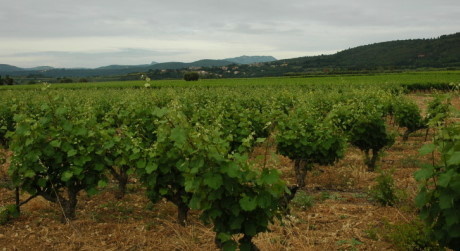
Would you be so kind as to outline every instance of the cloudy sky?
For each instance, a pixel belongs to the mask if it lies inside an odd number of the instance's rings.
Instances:
[[[0,0],[0,63],[26,67],[45,65],[57,67],[95,67],[113,64],[147,64],[153,61],[161,62],[174,61],[190,62],[201,59],[219,59],[244,55],[270,55],[279,59],[322,54],[328,54],[352,47],[378,42],[402,39],[429,38],[460,32],[460,0],[316,0],[232,0],[127,0]]]

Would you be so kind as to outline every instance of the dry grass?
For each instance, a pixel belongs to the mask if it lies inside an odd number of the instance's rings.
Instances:
[[[377,232],[387,223],[409,222],[416,217],[411,201],[417,193],[417,184],[413,176],[420,162],[431,162],[430,156],[419,156],[418,149],[425,143],[423,134],[413,134],[406,143],[398,137],[396,142],[382,157],[378,164],[383,170],[395,169],[394,176],[397,186],[408,194],[408,198],[396,207],[382,207],[368,200],[366,195],[377,174],[367,172],[363,163],[361,151],[353,148],[348,149],[345,158],[331,167],[316,167],[308,174],[306,191],[315,199],[313,207],[307,210],[293,207],[289,216],[281,222],[277,222],[271,226],[271,232],[259,234],[255,239],[255,243],[262,250],[393,250],[393,245]],[[23,207],[23,213],[19,219],[0,227],[0,250],[215,250],[212,226],[205,226],[198,219],[199,212],[192,211],[187,226],[183,227],[176,223],[176,210],[173,204],[162,201],[150,208],[143,189],[137,188],[130,192],[126,197],[119,201],[115,199],[113,190],[107,189],[92,198],[81,193],[77,213],[78,219],[68,224],[60,224],[60,210],[53,204],[39,198],[33,200]],[[251,158],[259,167],[264,166],[275,167],[282,171],[283,177],[290,184],[295,183],[291,160],[275,154],[273,145],[269,141],[268,145],[262,145],[255,150]],[[14,202],[13,191],[0,186],[0,206]],[[410,96],[422,107],[431,98],[427,96],[414,95]],[[0,180],[5,174],[6,165],[0,165]],[[460,102],[458,97],[451,102],[460,109]],[[376,232],[369,235],[371,230]]]

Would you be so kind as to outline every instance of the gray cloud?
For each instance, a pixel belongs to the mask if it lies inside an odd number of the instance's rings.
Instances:
[[[55,51],[48,51],[34,52],[22,53],[6,54],[6,56],[20,56],[24,57],[33,56],[52,56],[57,57],[61,56],[84,57],[89,57],[87,56],[96,57],[117,57],[129,55],[140,57],[149,56],[162,56],[178,55],[185,53],[184,51],[174,51],[170,52],[162,51],[157,51],[141,49],[131,48],[123,48],[116,51],[110,52],[77,52]]]
[[[131,48],[124,48],[122,49],[110,52],[79,52],[57,51],[46,51],[22,53],[6,54],[6,57],[22,59],[24,61],[37,58],[44,59],[42,65],[78,67],[96,67],[114,64],[126,64],[130,65],[139,64],[150,64],[153,58],[162,57],[172,57],[178,55],[183,55],[186,51],[156,51]]]
[[[460,25],[460,2],[456,0],[388,0],[384,1],[366,0],[328,0],[316,1],[294,0],[289,1],[259,0],[245,1],[241,0],[227,1],[196,0],[192,1],[175,0],[161,1],[133,0],[129,1],[91,0],[72,1],[68,0],[22,0],[2,3],[0,14],[0,63],[23,64],[49,64],[46,59],[52,58],[61,66],[68,66],[69,62],[81,62],[83,67],[92,64],[102,65],[113,59],[113,63],[148,63],[153,60],[166,61],[191,61],[203,58],[219,58],[258,53],[283,58],[308,55],[315,53],[331,52],[369,43],[399,39],[418,38],[428,38],[458,32]],[[18,54],[35,53],[26,57]],[[135,48],[131,51],[123,48]]]

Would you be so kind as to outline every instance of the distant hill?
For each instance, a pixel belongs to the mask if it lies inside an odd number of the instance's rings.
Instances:
[[[332,55],[327,55],[308,57],[303,57],[284,60],[278,62],[287,63],[290,67],[297,66],[304,70],[315,68],[328,67],[364,69],[370,69],[378,67],[409,68],[432,67],[438,68],[460,66],[460,33],[456,33],[451,35],[444,35],[438,38],[432,39],[419,39],[403,40],[384,42],[361,46],[345,50]]]
[[[143,65],[112,65],[100,67],[99,67],[92,70],[116,70],[127,69],[140,68],[144,67],[148,67],[151,65],[145,64]]]
[[[112,65],[100,67],[92,69],[78,68],[54,68],[46,66],[31,68],[21,68],[14,66],[4,64],[0,66],[0,75],[4,75],[9,74],[15,76],[42,75],[48,77],[83,77],[106,76],[123,75],[136,72],[145,72],[149,70],[155,70],[172,69],[172,70],[188,68],[213,67],[219,67],[234,64],[237,62],[251,62],[251,63],[274,58],[272,57],[256,57],[241,56],[243,57],[233,58],[233,61],[225,60],[218,60],[204,59],[189,63],[177,62],[170,62],[162,63],[152,62],[151,64],[135,65]]]
[[[0,64],[0,72],[11,72],[22,71],[23,69],[18,67],[6,64]]]
[[[259,63],[263,63],[267,62],[276,61],[277,59],[271,56],[239,56],[241,57],[229,58],[224,59],[225,61],[229,61],[238,64],[246,64]]]
[[[378,72],[391,72],[409,69],[436,68],[445,68],[460,69],[460,33],[445,35],[438,38],[428,39],[419,39],[403,40],[384,42],[361,46],[341,51],[331,55],[324,55],[303,57],[279,60],[264,63],[250,64],[240,64],[236,67],[227,68],[217,67],[213,67],[202,69],[205,72],[202,77],[215,78],[230,78],[284,76],[340,74],[362,74]],[[179,71],[152,71],[150,74],[151,78],[180,78],[183,74]]]
[[[37,67],[41,69],[23,69],[10,65],[0,64],[0,75],[46,77],[54,78],[63,77],[109,77],[122,80],[137,77],[137,73],[148,73],[154,78],[182,78],[184,70],[201,70],[203,77],[218,78],[255,77],[315,74],[342,74],[384,71],[391,71],[404,69],[427,68],[460,68],[460,32],[449,35],[444,35],[438,38],[401,40],[377,43],[355,47],[330,55],[310,56],[279,60],[269,56],[243,56],[221,60],[205,59],[189,63],[177,62],[155,63],[140,65],[113,65],[101,67],[94,69],[55,69],[51,67]],[[221,67],[231,65],[233,67]]]
[[[192,67],[218,67],[233,64],[233,62],[222,60],[218,60],[204,59],[202,60],[201,60],[189,63],[176,62],[158,63],[154,65],[153,65],[149,68],[155,70],[172,69],[180,69]]]
[[[54,69],[54,67],[46,66],[40,66],[36,67],[30,68],[25,68],[25,70],[38,71],[43,71],[50,70]]]

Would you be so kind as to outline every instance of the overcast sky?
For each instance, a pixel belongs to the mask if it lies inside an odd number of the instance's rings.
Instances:
[[[0,0],[0,64],[8,64],[24,67],[47,65],[55,67],[95,67],[113,64],[147,64],[153,61],[161,62],[174,61],[190,62],[201,59],[219,59],[244,55],[269,55],[280,59],[333,53],[356,46],[385,41],[421,38],[433,38],[445,34],[460,32],[460,0],[319,0],[315,1],[301,0],[193,0],[123,0]]]

